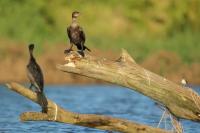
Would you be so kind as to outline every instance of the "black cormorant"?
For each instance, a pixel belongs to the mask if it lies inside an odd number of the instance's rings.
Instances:
[[[76,45],[78,50],[79,50],[81,51],[77,51],[84,57],[84,52],[83,52],[86,48],[88,51],[92,51],[84,45],[86,39],[85,34],[82,28],[78,25],[77,21],[77,17],[78,17],[80,13],[76,11],[72,13],[72,21],[71,25],[67,28],[67,32],[70,42],[71,45],[69,49],[65,50],[65,53],[69,53],[72,49],[74,43]]]
[[[42,112],[46,113],[47,111],[47,100],[43,92],[44,82],[43,74],[41,69],[39,65],[37,63],[33,55],[34,45],[35,44],[30,44],[29,47],[29,52],[30,56],[29,63],[27,65],[27,74],[31,84],[30,87],[31,90],[33,86],[34,87],[38,97],[38,101],[39,101],[42,107]]]

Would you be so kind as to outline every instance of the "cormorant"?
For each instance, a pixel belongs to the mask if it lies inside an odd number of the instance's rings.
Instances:
[[[31,84],[29,88],[32,89],[32,87],[34,87],[38,97],[38,100],[42,107],[42,112],[45,113],[47,112],[47,100],[43,92],[44,82],[43,74],[41,69],[39,65],[37,63],[33,55],[34,45],[35,44],[30,44],[29,47],[29,52],[30,56],[29,63],[27,65],[27,74]]]
[[[77,17],[78,17],[80,13],[76,11],[75,10],[72,14],[72,22],[70,26],[68,27],[67,28],[67,32],[70,42],[71,45],[69,49],[65,50],[65,53],[69,53],[72,49],[74,43],[76,45],[79,53],[80,54],[84,57],[84,50],[87,49],[88,51],[92,51],[84,45],[86,39],[85,34],[82,28],[78,25],[77,21]]]

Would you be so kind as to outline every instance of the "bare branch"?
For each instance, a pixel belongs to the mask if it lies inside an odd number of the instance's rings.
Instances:
[[[114,118],[108,116],[89,114],[80,114],[71,112],[67,110],[65,110],[52,101],[48,99],[47,98],[48,104],[48,109],[47,113],[35,112],[26,112],[21,114],[20,119],[23,121],[52,121],[77,125],[88,127],[105,130],[120,131],[118,132],[131,133],[167,133],[167,131],[157,128],[151,127],[146,125],[142,125],[137,123],[122,119]],[[24,87],[16,83],[9,83],[11,84],[7,84],[7,87],[25,97],[29,99],[38,104],[39,104],[39,102],[36,93],[33,92],[27,88]]]
[[[127,52],[123,49],[121,56],[118,60],[114,61],[109,60],[105,59],[98,59],[94,57],[90,56],[83,58],[78,57],[74,51],[70,54],[66,56],[66,64],[62,65],[57,65],[58,69],[64,72],[72,73],[102,80],[112,83],[127,87],[131,89],[141,93],[153,99],[162,104],[174,115],[180,118],[188,119],[194,121],[200,121],[200,98],[198,94],[193,91],[189,88],[183,87],[172,82],[162,77],[143,68],[137,64],[135,62]]]

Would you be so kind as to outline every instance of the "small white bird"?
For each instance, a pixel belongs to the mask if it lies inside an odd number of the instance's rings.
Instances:
[[[186,79],[182,78],[181,83],[183,86],[186,86],[188,83]]]

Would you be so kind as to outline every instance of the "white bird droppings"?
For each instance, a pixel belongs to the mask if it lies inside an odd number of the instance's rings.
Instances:
[[[72,67],[76,67],[74,63],[72,62],[70,62],[64,65],[65,66]]]

